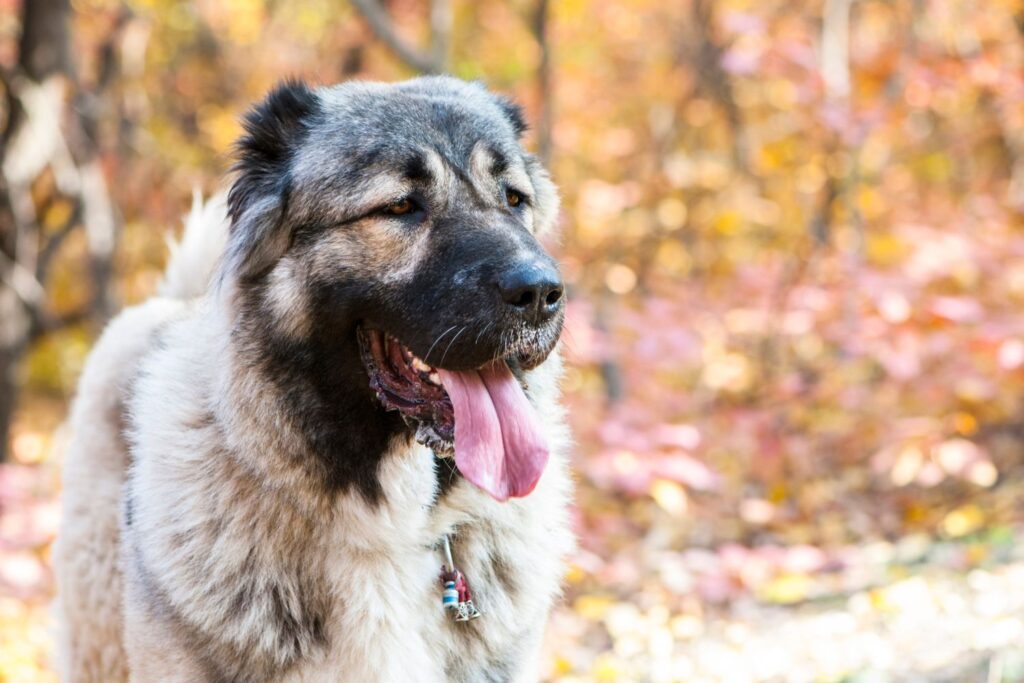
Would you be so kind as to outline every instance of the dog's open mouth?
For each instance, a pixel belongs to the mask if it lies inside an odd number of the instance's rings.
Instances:
[[[416,430],[416,439],[443,457],[454,453],[455,464],[464,477],[499,500],[528,495],[535,487],[548,460],[548,448],[538,418],[523,389],[505,361],[500,360],[472,370],[450,370],[428,366],[392,335],[379,330],[359,327],[358,334],[362,356],[373,390],[386,409],[398,411]]]

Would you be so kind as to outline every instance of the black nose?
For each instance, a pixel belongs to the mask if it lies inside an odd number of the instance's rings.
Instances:
[[[510,307],[520,312],[531,324],[541,324],[557,312],[561,305],[564,288],[557,270],[553,265],[542,261],[530,261],[513,266],[500,275],[498,285],[503,301]]]

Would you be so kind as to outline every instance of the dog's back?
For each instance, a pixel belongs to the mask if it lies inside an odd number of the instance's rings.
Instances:
[[[184,311],[187,300],[204,292],[223,247],[226,231],[223,197],[218,197],[204,205],[196,200],[181,241],[171,245],[171,256],[158,297],[124,311],[107,327],[90,356],[79,385],[70,420],[72,438],[64,459],[62,522],[55,551],[58,592],[56,606],[58,626],[57,665],[62,681],[99,681],[110,683],[129,679],[123,644],[122,580],[119,565],[119,529],[123,489],[129,457],[124,436],[125,416],[125,395],[150,344],[154,330]]]

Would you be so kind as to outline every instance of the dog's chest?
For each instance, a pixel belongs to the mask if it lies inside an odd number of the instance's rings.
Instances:
[[[542,501],[543,493],[529,505],[516,504],[516,510],[503,506],[498,517],[477,512],[487,503],[463,481],[436,502],[423,487],[434,485],[431,477],[410,476],[417,467],[406,460],[406,468],[383,471],[386,494],[383,505],[370,509],[357,500],[342,502],[330,531],[318,545],[324,588],[331,597],[322,648],[293,667],[285,681],[368,681],[514,681],[527,651],[538,642],[552,595],[557,591],[562,553],[545,546],[553,535],[533,508]],[[442,565],[446,561],[440,540],[449,533],[454,563],[468,582],[474,603],[483,615],[473,621],[458,622],[443,605]]]
[[[324,649],[296,667],[287,681],[329,681],[346,680],[401,681],[443,681],[512,680],[525,632],[531,628],[528,619],[538,620],[535,605],[517,605],[525,596],[518,593],[527,587],[529,568],[504,557],[488,540],[488,528],[471,524],[463,526],[452,542],[457,566],[464,572],[482,616],[472,621],[458,622],[442,603],[443,586],[440,577],[444,554],[425,543],[418,547],[398,546],[386,552],[341,547],[326,564],[325,579],[334,598],[326,628]],[[428,534],[429,525],[420,530]]]
[[[463,479],[440,495],[431,452],[414,445],[411,449],[381,463],[382,505],[368,506],[360,496],[340,500],[331,525],[317,545],[319,573],[330,597],[322,646],[288,671],[287,681],[518,681],[536,680],[537,657],[549,609],[559,591],[565,556],[572,544],[566,511],[568,480],[562,458],[554,456],[538,487],[528,498],[496,503]],[[473,621],[457,622],[443,606],[442,564],[446,561],[440,540],[448,533],[454,562],[468,582],[474,604],[483,615]]]

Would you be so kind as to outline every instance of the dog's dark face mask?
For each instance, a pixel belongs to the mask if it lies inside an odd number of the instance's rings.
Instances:
[[[277,349],[263,364],[284,376],[281,389],[297,396],[294,403],[346,422],[347,431],[373,432],[384,442],[396,432],[410,432],[440,455],[452,454],[461,473],[499,500],[529,494],[547,462],[547,448],[538,419],[524,394],[524,372],[543,362],[556,344],[563,322],[563,288],[557,266],[535,238],[553,222],[558,200],[545,172],[518,144],[523,124],[517,107],[475,85],[447,78],[424,78],[396,85],[354,83],[313,92],[301,84],[285,84],[247,116],[236,181],[228,198],[233,226],[225,268],[236,283],[248,324],[239,326],[261,340],[249,346]],[[320,448],[347,437],[339,432]],[[307,380],[308,391],[294,384]]]

